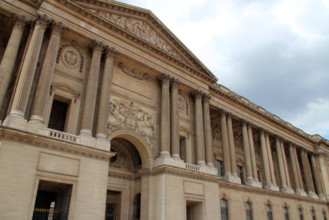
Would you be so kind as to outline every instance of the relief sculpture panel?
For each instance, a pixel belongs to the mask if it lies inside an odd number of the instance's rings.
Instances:
[[[181,56],[179,56],[177,52],[171,47],[173,46],[168,45],[161,36],[154,31],[145,21],[140,20],[119,15],[108,12],[95,10],[96,9],[90,9],[90,11],[107,20],[114,24],[118,25],[119,26],[125,30],[150,43],[178,59],[178,60],[182,60]]]
[[[110,102],[110,109],[108,123],[108,132],[111,133],[121,129],[126,129],[131,130],[137,133],[143,137],[152,149],[154,154],[156,149],[155,128],[153,119],[151,114],[145,111],[140,107],[136,105],[131,100],[130,102],[118,100],[114,100]]]

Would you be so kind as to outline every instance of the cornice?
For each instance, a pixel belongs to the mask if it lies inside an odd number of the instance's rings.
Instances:
[[[0,141],[15,142],[28,145],[39,148],[67,153],[75,155],[99,160],[108,161],[115,154],[112,152],[110,152],[93,148],[86,146],[52,138],[30,133],[7,127],[0,126]]]
[[[191,53],[177,38],[173,37],[173,35],[169,30],[164,28],[162,23],[149,11],[145,10],[136,10],[139,8],[128,7],[124,7],[116,2],[111,2],[111,3],[98,0],[81,0],[77,1],[61,0],[53,0],[76,12],[81,16],[83,16],[85,22],[92,21],[104,28],[104,27],[116,33],[137,44],[143,48],[154,53],[159,56],[172,63],[188,71],[205,80],[211,84],[215,83],[217,79],[202,63],[202,67],[200,62],[196,57],[191,55]],[[179,50],[182,53],[195,65],[198,67],[196,68],[187,64],[182,61],[160,49],[146,41],[132,34],[120,27],[96,15],[90,11],[77,4],[77,2],[82,3],[86,3],[101,7],[106,7],[107,9],[118,10],[121,12],[129,13],[135,16],[140,16],[148,19],[155,27],[160,29],[161,33],[169,39],[171,44],[176,46]]]
[[[310,135],[301,130],[302,129],[297,128],[291,124],[283,120],[277,116],[269,112],[263,108],[253,103],[247,99],[235,93],[222,85],[218,84],[214,84],[210,86],[210,91],[235,103],[265,119],[280,126],[309,141],[314,144],[322,143],[328,146],[329,146],[329,141],[323,138],[319,135]]]

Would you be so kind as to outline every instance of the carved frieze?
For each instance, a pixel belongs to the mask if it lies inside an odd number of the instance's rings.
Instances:
[[[150,43],[164,51],[173,56],[179,60],[183,60],[182,59],[172,47],[165,42],[166,41],[144,21],[133,18],[123,16],[115,14],[109,12],[101,11],[93,9],[90,9],[90,11],[114,24],[115,24],[119,26],[125,30],[142,39]]]
[[[185,115],[189,115],[189,108],[188,103],[185,98],[181,95],[178,96],[177,104],[179,113]]]
[[[110,102],[110,108],[108,123],[108,132],[112,133],[118,130],[125,129],[131,130],[137,133],[143,137],[152,149],[153,153],[155,153],[156,144],[155,133],[155,128],[153,122],[152,115],[136,105],[132,101],[128,103],[122,101],[114,100]]]
[[[122,62],[115,62],[115,65],[124,73],[129,76],[134,78],[138,80],[147,81],[145,82],[153,83],[155,82],[154,78],[151,77],[148,73],[139,71],[126,65]]]
[[[215,125],[213,129],[213,140],[216,141],[221,141],[221,131],[218,125]]]

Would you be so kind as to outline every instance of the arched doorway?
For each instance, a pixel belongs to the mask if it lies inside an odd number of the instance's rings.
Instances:
[[[109,167],[108,187],[106,205],[106,220],[126,220],[130,219],[137,220],[141,219],[140,215],[141,199],[142,194],[141,189],[141,176],[138,171],[143,168],[148,168],[153,165],[152,158],[152,154],[144,140],[134,133],[125,131],[127,132],[121,132],[113,133],[109,138],[111,142],[111,150],[117,154],[110,160]]]

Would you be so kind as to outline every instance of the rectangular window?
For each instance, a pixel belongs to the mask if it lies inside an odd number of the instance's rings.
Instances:
[[[69,104],[68,103],[59,101],[54,99],[53,102],[50,116],[49,121],[48,127],[55,130],[61,131],[65,131],[66,121],[67,113],[69,108]]]
[[[241,179],[241,183],[244,184],[245,184],[244,180],[243,171],[243,167],[241,166],[237,166],[238,173],[238,177]]]
[[[180,156],[182,160],[186,162],[186,158],[187,160],[186,155],[186,137],[181,136],[180,139]]]

